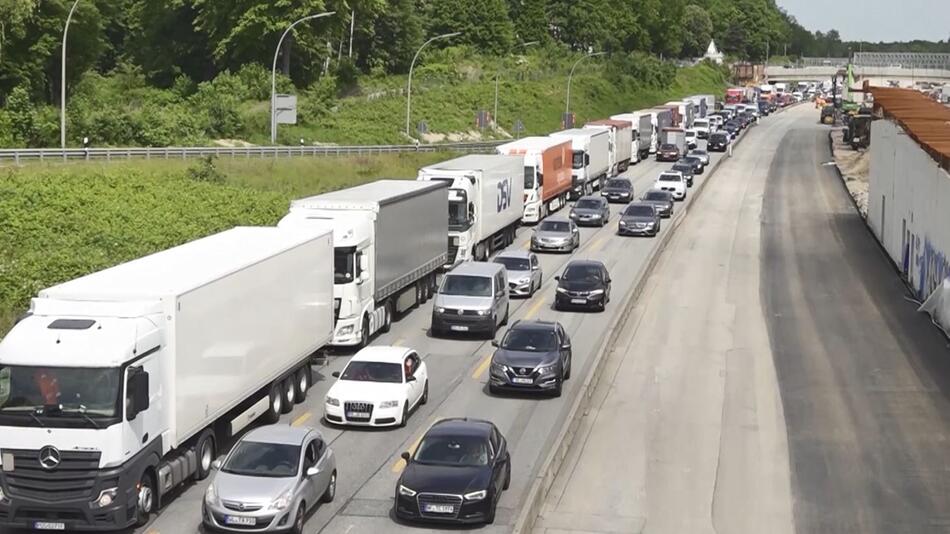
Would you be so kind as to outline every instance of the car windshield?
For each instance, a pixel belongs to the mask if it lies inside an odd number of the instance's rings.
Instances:
[[[671,144],[664,144],[660,146],[661,150],[676,150],[677,148],[675,145]]]
[[[684,163],[680,163],[673,165],[673,169],[681,172],[688,173],[692,170],[692,166],[690,164]]]
[[[566,233],[570,231],[570,226],[568,222],[562,221],[543,221],[538,227],[539,231],[550,232]]]
[[[402,368],[400,364],[394,363],[363,361],[351,361],[340,376],[340,380],[371,382],[398,383],[402,383]]]
[[[443,295],[460,296],[485,297],[492,295],[492,288],[491,277],[487,276],[477,276],[454,274],[448,274],[444,279],[442,286],[438,292]]]
[[[497,257],[494,261],[505,266],[508,271],[526,271],[530,270],[530,264],[528,258],[504,257]]]
[[[587,199],[582,198],[577,201],[574,208],[587,209],[597,209],[602,207],[601,201],[594,199],[587,198]]]
[[[118,416],[119,398],[121,387],[120,370],[116,368],[89,368],[22,366],[0,366],[0,415],[27,414],[54,417],[76,417],[109,418]]]
[[[561,277],[562,280],[571,281],[582,281],[593,282],[600,281],[602,276],[601,267],[594,265],[571,265],[566,269]]]
[[[664,182],[677,182],[681,180],[680,176],[675,174],[661,174],[659,177],[659,181]]]
[[[624,214],[625,216],[642,217],[652,217],[654,214],[654,210],[652,206],[636,205],[629,205]]]
[[[606,187],[611,188],[623,189],[627,189],[631,188],[631,183],[629,180],[621,179],[612,179],[607,181]]]
[[[417,463],[431,465],[438,465],[464,467],[475,467],[489,465],[489,452],[487,439],[474,436],[438,436],[426,436],[419,446],[414,459]]]
[[[280,478],[297,476],[300,453],[300,445],[266,443],[250,441],[241,441],[233,450],[222,467],[221,472],[245,476]]]
[[[504,349],[516,351],[541,352],[549,352],[557,349],[557,338],[554,331],[540,328],[516,328],[509,331],[505,336],[501,345]]]
[[[668,200],[668,194],[664,192],[656,191],[650,191],[643,196],[644,200]]]

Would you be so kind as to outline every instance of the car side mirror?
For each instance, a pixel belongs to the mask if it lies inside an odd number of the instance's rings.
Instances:
[[[556,281],[559,281],[561,277],[558,275],[554,277],[555,282]]]
[[[320,473],[320,469],[314,466],[315,467],[309,467],[306,471],[306,476],[308,477],[312,477],[316,476]]]
[[[567,342],[569,343],[564,343],[561,345],[561,349],[564,350],[570,350],[571,348],[571,343]]]
[[[491,344],[494,347],[499,347],[500,344],[499,343],[497,339],[492,339]]]
[[[410,375],[406,377],[406,381],[407,383],[416,381],[417,379],[414,375]]]
[[[338,371],[336,371],[331,373],[331,376],[335,378],[339,378],[341,375],[342,374]]]
[[[411,454],[408,452],[403,452],[400,457],[406,462],[404,463],[408,464],[411,462]]]
[[[212,469],[216,470],[220,470],[223,464],[222,460],[218,459],[217,459],[212,462]]]

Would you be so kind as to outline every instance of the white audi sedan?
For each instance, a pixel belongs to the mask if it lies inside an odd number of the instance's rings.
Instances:
[[[428,401],[428,380],[426,364],[416,351],[405,347],[383,346],[370,346],[361,350],[350,359],[343,371],[332,373],[337,379],[326,395],[324,418],[330,424],[380,427],[405,425],[411,411]]]

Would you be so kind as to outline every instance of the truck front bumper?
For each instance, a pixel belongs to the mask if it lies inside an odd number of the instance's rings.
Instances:
[[[7,498],[0,502],[0,526],[5,527],[32,530],[56,530],[102,532],[125,529],[134,523],[135,511],[134,497],[127,496],[127,492],[118,491],[112,503],[107,506],[93,508],[92,499],[97,499],[100,494],[98,488],[91,497],[86,497],[52,503],[42,500],[19,497]]]
[[[330,345],[342,347],[352,347],[360,344],[362,337],[362,326],[360,316],[348,318],[341,318],[337,320],[336,327]]]
[[[534,224],[540,222],[540,209],[541,205],[540,201],[535,203],[525,204],[522,220],[523,223],[528,224]]]
[[[455,333],[459,334],[474,333],[490,333],[494,325],[494,318],[490,315],[481,316],[465,315],[457,315],[432,313],[432,327],[433,333],[440,334]]]

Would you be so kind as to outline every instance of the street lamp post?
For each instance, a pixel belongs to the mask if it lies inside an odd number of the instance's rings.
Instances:
[[[565,114],[570,113],[570,106],[571,84],[573,75],[576,68],[581,61],[587,58],[597,56],[605,55],[607,52],[598,52],[594,53],[589,53],[585,55],[580,58],[574,63],[570,72],[567,86],[566,105],[566,109]]]
[[[62,45],[61,68],[61,107],[60,128],[61,148],[65,150],[66,146],[66,135],[65,131],[66,125],[66,49],[68,29],[74,12],[78,5],[79,0],[75,0],[72,5],[67,17],[64,28]]]
[[[495,81],[494,94],[494,105],[492,118],[496,128],[498,123],[497,118],[498,103],[499,87],[499,80],[501,68],[496,71]],[[524,48],[535,45],[539,43],[539,41],[531,41],[518,45],[519,48]]]
[[[407,103],[406,114],[405,133],[407,137],[411,137],[410,132],[411,95],[412,75],[414,65],[417,60],[419,55],[424,48],[435,40],[454,37],[462,34],[459,32],[453,32],[436,36],[428,40],[421,45],[414,56],[410,66],[408,78],[407,91]]]
[[[292,23],[283,33],[278,42],[275,52],[272,69],[271,113],[271,144],[276,144],[277,123],[276,114],[276,69],[279,52],[283,41],[288,33],[297,25],[303,22],[332,15],[336,13],[332,11],[306,16]]]

